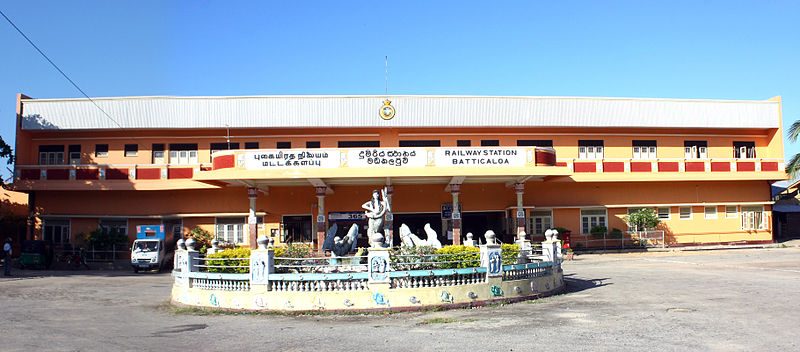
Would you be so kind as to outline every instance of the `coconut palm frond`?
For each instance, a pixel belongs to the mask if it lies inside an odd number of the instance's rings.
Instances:
[[[800,136],[800,120],[797,120],[792,124],[788,130],[787,135],[789,141],[793,143],[797,141]]]
[[[800,174],[800,153],[796,154],[790,159],[786,165],[786,171],[790,176],[792,179],[797,178]]]

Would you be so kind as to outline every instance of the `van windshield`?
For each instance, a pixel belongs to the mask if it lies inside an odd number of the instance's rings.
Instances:
[[[157,251],[158,251],[158,242],[152,241],[142,241],[140,242],[136,242],[134,245],[134,251],[146,252]]]

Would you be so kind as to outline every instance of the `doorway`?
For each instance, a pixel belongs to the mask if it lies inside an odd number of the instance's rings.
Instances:
[[[484,233],[489,230],[493,230],[498,240],[503,243],[513,243],[514,239],[504,232],[505,227],[504,224],[505,213],[501,211],[499,212],[468,212],[462,213],[462,221],[461,234],[462,240],[466,238],[466,234],[470,231],[473,235],[473,240],[482,241],[479,243],[485,243]]]

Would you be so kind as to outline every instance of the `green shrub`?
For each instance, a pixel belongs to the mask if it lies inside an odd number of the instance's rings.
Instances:
[[[85,243],[87,247],[96,249],[97,250],[105,250],[110,249],[114,246],[124,246],[128,245],[128,236],[120,232],[116,229],[112,229],[107,231],[100,228],[98,228],[88,234],[81,233],[77,235],[78,239]]]
[[[480,252],[479,248],[475,247],[460,245],[450,245],[437,250],[435,254],[439,254],[436,258],[438,268],[446,269],[459,268],[471,268],[480,266]]]
[[[516,264],[520,252],[520,248],[518,244],[501,244],[502,254],[502,265]]]
[[[649,208],[643,208],[623,217],[623,220],[630,226],[636,229],[637,231],[656,228],[659,225],[660,221],[657,214],[653,209]]]
[[[437,267],[435,263],[436,257],[432,255],[435,254],[437,250],[430,246],[416,246],[412,247],[402,246],[401,247],[390,250],[390,260],[393,270],[416,270],[433,269]]]
[[[206,271],[214,273],[249,273],[249,268],[250,248],[244,247],[238,247],[231,249],[226,249],[219,252],[207,255],[206,258],[205,265],[212,266],[228,266],[228,268],[222,268],[208,267]],[[221,260],[224,259],[230,259],[232,258],[238,258],[233,260]],[[216,260],[212,258],[221,258]]]
[[[593,238],[598,239],[602,239],[608,232],[608,231],[607,227],[597,225],[599,226],[594,226],[590,229],[590,233]]]
[[[623,233],[620,229],[616,228],[613,228],[610,233],[608,237],[610,238],[617,239],[622,239],[624,234]]]

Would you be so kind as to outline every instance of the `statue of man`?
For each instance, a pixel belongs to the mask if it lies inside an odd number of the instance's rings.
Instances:
[[[383,246],[384,237],[381,232],[384,222],[384,217],[389,208],[385,187],[382,191],[374,190],[372,193],[372,198],[363,204],[361,208],[365,209],[365,214],[368,219],[367,236],[372,246]]]

